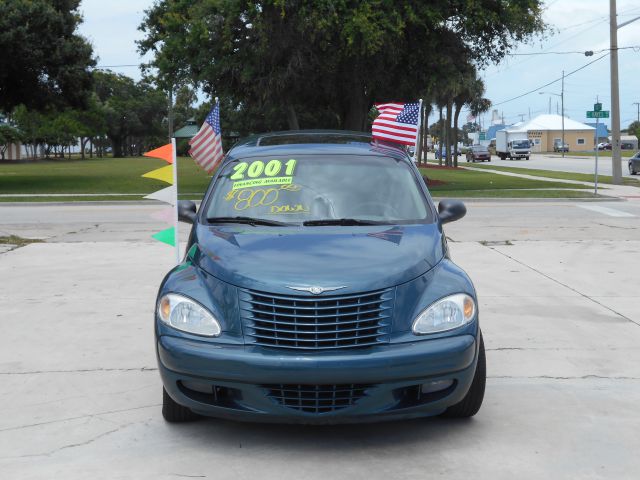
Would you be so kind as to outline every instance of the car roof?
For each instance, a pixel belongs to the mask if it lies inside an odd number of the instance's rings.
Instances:
[[[370,134],[365,132],[338,130],[298,130],[296,131],[288,131],[272,132],[254,135],[238,141],[228,153],[224,163],[240,158],[261,156],[320,155],[364,155],[383,156],[398,159],[408,159],[409,157],[404,147],[397,144],[373,140]]]

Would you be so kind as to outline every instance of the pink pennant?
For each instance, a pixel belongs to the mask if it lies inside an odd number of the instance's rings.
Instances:
[[[174,209],[170,207],[166,207],[153,213],[151,217],[157,220],[170,224],[174,224]]]

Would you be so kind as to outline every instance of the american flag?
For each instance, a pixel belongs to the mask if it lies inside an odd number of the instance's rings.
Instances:
[[[417,101],[416,103],[387,103],[374,105],[381,114],[373,121],[372,132],[373,138],[408,145],[415,145],[418,133],[418,126],[420,111],[420,105]]]
[[[209,173],[215,170],[223,156],[219,111],[219,101],[215,105],[209,113],[197,134],[189,141],[190,148],[189,153],[199,165]]]

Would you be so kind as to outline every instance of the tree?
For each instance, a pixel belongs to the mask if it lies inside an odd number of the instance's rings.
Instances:
[[[0,124],[0,160],[5,160],[5,155],[7,150],[11,144],[18,143],[22,141],[22,136],[21,132],[17,129],[9,125]]]
[[[174,125],[178,128],[184,126],[187,120],[195,115],[196,111],[195,106],[194,106],[197,99],[196,92],[190,87],[185,85],[178,88],[175,94],[175,98],[173,110]]]
[[[481,66],[502,59],[515,44],[542,30],[541,0],[476,0],[419,2],[366,0],[358,2],[336,2],[332,0],[235,0],[159,0],[148,10],[140,28],[146,37],[139,44],[141,52],[155,54],[150,66],[158,70],[158,79],[172,78],[177,83],[193,83],[210,96],[226,97],[252,124],[267,129],[280,128],[284,122],[289,128],[334,126],[363,131],[367,126],[367,115],[374,101],[414,99],[419,92],[432,90],[443,62],[475,63]],[[452,48],[466,53],[461,57],[450,56]]]
[[[487,111],[491,107],[491,102],[483,97],[485,90],[484,82],[476,76],[475,68],[467,72],[467,76],[461,78],[457,86],[457,94],[454,98],[455,111],[454,116],[454,136],[455,140],[454,153],[454,166],[458,166],[457,158],[458,154],[458,143],[459,139],[458,126],[460,112],[463,106],[468,106],[472,115],[476,116]]]
[[[635,135],[640,141],[640,122],[636,121],[635,121],[631,123],[630,124],[628,128],[628,133],[631,135]]]
[[[41,110],[50,105],[60,105],[83,106],[91,87],[91,73],[89,69],[96,64],[92,56],[92,48],[88,41],[75,32],[82,18],[78,12],[79,0],[2,0],[0,4],[0,49],[3,53],[0,57],[0,110],[10,111],[19,104]]]
[[[43,115],[36,111],[29,110],[23,105],[19,105],[14,111],[12,117],[22,134],[23,139],[28,157],[36,158],[38,153],[39,147],[43,142],[41,129],[45,122]]]
[[[137,82],[126,76],[106,71],[104,72],[95,72],[95,92],[104,113],[105,132],[112,145],[114,157],[121,157],[127,155],[141,155],[145,150],[162,143],[166,137],[166,132],[163,124],[167,117],[167,102],[164,92],[144,81]]]
[[[106,129],[105,110],[95,93],[89,98],[87,109],[73,111],[74,120],[78,123],[78,136],[80,137],[81,157],[84,160],[87,143],[91,145],[90,151],[90,156],[93,156],[93,145],[95,145],[97,138],[105,135]]]

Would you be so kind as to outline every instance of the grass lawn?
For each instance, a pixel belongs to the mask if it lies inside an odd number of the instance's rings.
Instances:
[[[595,151],[588,151],[574,152],[572,151],[565,154],[566,156],[581,157],[579,156],[586,157],[595,157]],[[635,150],[621,150],[621,157],[626,158],[624,157],[629,157],[633,156],[636,152]],[[599,153],[599,157],[612,157],[612,151],[608,150],[600,150]],[[550,155],[561,156],[561,153],[554,153]]]
[[[137,194],[129,197],[114,197],[78,198],[84,200],[136,200],[147,194],[168,186],[165,182],[141,177],[142,174],[167,165],[165,161],[141,157],[115,159],[111,158],[79,160],[53,160],[23,163],[0,163],[0,194],[6,195],[17,194],[100,194],[120,193]],[[181,157],[178,162],[179,192],[193,198],[201,197],[211,178],[189,158]],[[26,198],[12,197],[8,199],[0,197],[0,201],[32,201],[40,198]],[[59,199],[56,197],[50,197],[39,200],[51,201]],[[60,201],[65,201],[73,197],[61,197]]]
[[[569,184],[562,182],[554,182],[538,180],[533,180],[496,174],[466,170],[440,169],[426,167],[419,170],[431,180],[434,180],[445,183],[428,186],[434,196],[483,197],[514,198],[562,198],[593,197],[586,186]],[[584,193],[573,189],[585,189]]]
[[[603,194],[595,196],[592,190],[588,190],[580,191],[564,189],[556,190],[541,190],[501,189],[499,190],[464,190],[460,191],[454,190],[431,190],[433,197],[440,198],[539,198],[603,198]]]
[[[164,182],[140,177],[144,173],[166,165],[162,160],[133,157],[120,159],[54,160],[23,163],[0,163],[0,201],[90,201],[107,200],[111,201],[138,200],[143,196],[167,186]],[[565,189],[579,189],[584,187],[565,183],[523,179],[485,172],[423,168],[422,172],[430,178],[445,183],[429,186],[434,196],[482,197],[534,197],[547,198],[591,196],[586,187],[584,192]],[[180,198],[200,199],[211,178],[189,158],[181,157],[178,161]],[[35,197],[20,197],[19,194],[39,194],[45,196]],[[107,196],[115,193],[127,196]],[[46,196],[54,193],[61,196]]]
[[[595,175],[591,174],[555,171],[525,168],[497,166],[493,165],[468,163],[461,166],[468,166],[483,169],[510,172],[555,179],[566,180],[572,180],[590,182],[595,182]],[[640,182],[634,178],[622,177],[623,185],[640,186]],[[598,175],[598,179],[599,183],[612,184],[612,176]]]

